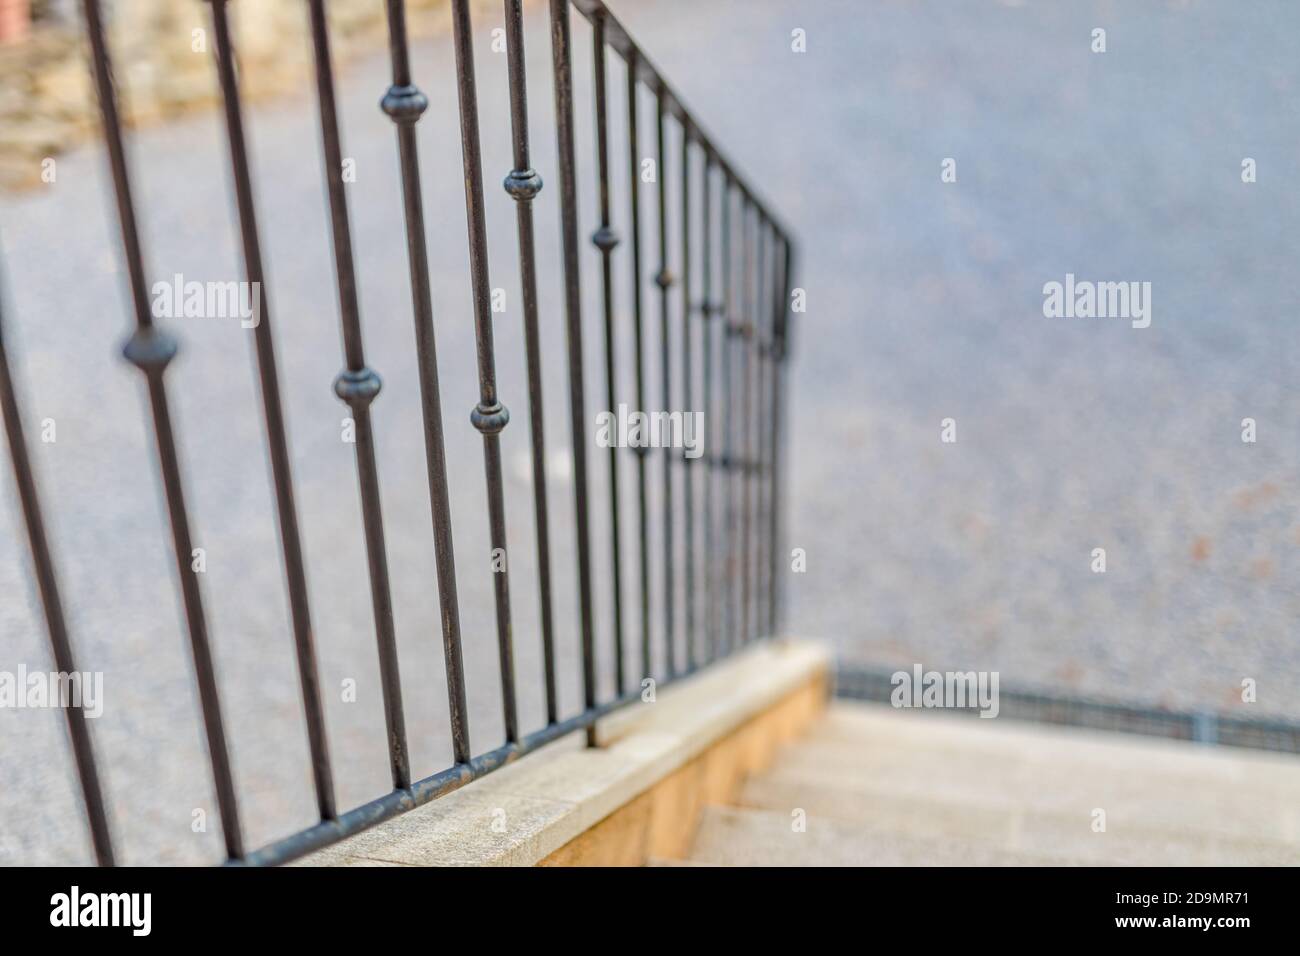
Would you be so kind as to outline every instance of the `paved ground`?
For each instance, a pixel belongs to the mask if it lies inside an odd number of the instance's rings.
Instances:
[[[1297,229],[1297,118],[1285,107],[1300,86],[1296,13],[1282,3],[1084,4],[662,1],[614,8],[799,234],[809,313],[801,318],[793,384],[791,545],[808,549],[809,571],[786,580],[795,631],[833,638],[844,655],[872,663],[1001,670],[1003,681],[1180,706],[1300,717],[1298,615],[1297,404],[1285,389],[1300,337],[1287,242]],[[95,727],[127,862],[217,860],[217,834],[190,832],[194,807],[214,812],[138,375],[115,357],[127,320],[103,156],[89,149],[60,160],[57,188],[0,204],[8,282],[7,319],[32,420],[56,419],[58,442],[36,446],[80,659],[106,672],[107,710]],[[343,409],[328,388],[341,363],[313,99],[260,107],[251,117],[260,207],[341,805],[360,803],[388,786],[352,448],[338,439]],[[170,377],[198,543],[208,550],[205,590],[250,845],[311,822],[313,806],[248,334],[227,320],[182,320],[183,351]],[[351,196],[368,359],[386,380],[375,411],[412,758],[420,776],[449,763],[436,594],[393,130],[376,106],[388,69],[381,56],[343,74],[344,152],[357,161]],[[480,443],[467,418],[477,395],[451,51],[444,39],[418,46],[415,77],[432,98],[420,129],[475,749],[501,740]],[[238,273],[221,125],[214,115],[135,136],[132,151],[151,275],[224,280]],[[491,185],[488,215],[494,284],[509,291],[497,335],[503,398],[516,414],[504,436],[522,722],[542,719],[512,201]],[[61,725],[53,712],[6,711],[0,756],[0,862],[88,860]],[[28,577],[9,483],[0,516],[3,664],[48,660]],[[1141,331],[1115,319],[1044,319],[1041,287],[1065,276],[1153,283],[1153,324]],[[534,10],[528,27],[537,163],[550,184],[537,208],[542,276],[555,275],[558,230],[545,22]],[[580,707],[570,489],[560,472],[552,480],[564,712]],[[558,282],[542,286],[548,427],[558,452],[568,436]],[[504,61],[487,47],[493,18],[481,18],[478,51],[483,113],[505,118]],[[583,233],[593,228],[588,57],[578,58]],[[488,184],[510,168],[507,126],[491,121],[483,129]],[[594,249],[585,256],[589,363],[599,360]],[[1239,704],[1241,678],[1258,681],[1259,703]],[[596,612],[610,621],[607,572],[602,572]],[[958,443],[940,444],[940,420],[957,420]],[[943,158],[957,158],[958,183],[939,182]],[[1259,442],[1240,442],[1242,418],[1257,419]],[[1107,28],[1108,53],[1088,49],[1095,26]],[[1258,183],[1240,182],[1244,156],[1257,160]],[[1095,547],[1108,551],[1104,576],[1088,568]],[[603,524],[597,526],[598,569],[609,563]],[[337,689],[351,677],[360,699],[345,705]],[[789,51],[793,29],[806,30],[807,53]]]

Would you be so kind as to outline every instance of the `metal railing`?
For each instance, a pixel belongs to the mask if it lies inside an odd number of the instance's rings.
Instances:
[[[793,240],[601,0],[549,0],[557,141],[584,701],[582,713],[561,721],[557,713],[538,305],[532,207],[543,185],[529,152],[522,0],[504,0],[514,164],[503,184],[516,203],[528,390],[547,724],[521,734],[516,711],[509,582],[504,569],[493,577],[505,738],[503,745],[475,755],[469,735],[432,300],[415,129],[428,100],[413,83],[403,1],[386,0],[393,82],[380,103],[396,127],[454,764],[424,779],[411,780],[370,407],[381,385],[363,350],[325,0],[307,0],[344,352],[334,389],[355,421],[355,451],[393,790],[343,813],[336,804],[280,387],[227,0],[209,0],[246,277],[261,299],[254,344],[319,823],[257,850],[245,846],[200,585],[190,566],[191,526],[164,374],[179,345],[151,316],[146,268],[100,0],[82,0],[136,324],[122,352],[144,374],[225,847],[230,863],[283,864],[436,798],[560,737],[581,730],[595,746],[597,719],[640,696],[624,686],[624,602],[617,447],[609,452],[616,693],[610,700],[598,700],[593,608],[587,413],[585,408],[570,11],[573,7],[592,24],[600,227],[591,238],[602,259],[605,397],[613,410],[622,387],[616,380],[615,263],[620,240],[611,208],[606,55],[611,50],[626,62],[630,205],[627,222],[638,409],[647,408],[638,97],[646,89],[655,99],[657,270],[663,407],[692,409],[695,372],[692,339],[700,334],[704,420],[724,432],[723,451],[695,459],[662,448],[663,628],[669,679],[684,675],[778,628],[783,395]],[[480,394],[469,418],[483,438],[491,546],[504,552],[506,528],[499,435],[510,419],[497,391],[469,0],[451,0]],[[0,397],[34,569],[57,669],[76,672],[9,362],[0,337]],[[84,714],[65,707],[95,855],[104,866],[115,862],[108,815]],[[642,674],[651,674],[652,615],[647,464],[650,448],[636,447],[639,553],[639,661]],[[679,236],[668,234],[665,126],[673,122],[681,129]],[[673,596],[678,578],[673,535],[676,512],[684,523],[685,662],[678,659]],[[669,300],[676,286],[681,297],[680,390],[674,393]],[[690,271],[692,240],[701,243],[699,287]],[[680,242],[681,276],[668,271],[671,242]],[[683,496],[677,513],[672,491],[679,470]],[[698,210],[691,189],[693,167],[702,191]]]

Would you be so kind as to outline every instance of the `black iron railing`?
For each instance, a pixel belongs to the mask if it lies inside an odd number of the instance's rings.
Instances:
[[[308,0],[344,357],[333,389],[351,412],[393,791],[341,813],[335,798],[268,298],[266,291],[227,0],[210,0],[217,69],[227,128],[246,279],[261,297],[255,347],[292,625],[320,823],[258,850],[245,847],[199,581],[190,568],[190,526],[165,377],[177,341],[152,318],[127,156],[100,0],[82,0],[136,324],[122,352],[145,376],[226,853],[231,863],[272,864],[287,862],[447,793],[561,736],[582,730],[594,746],[598,718],[640,696],[624,686],[624,570],[621,565],[619,454],[609,451],[616,693],[598,701],[593,609],[587,413],[585,409],[570,6],[592,24],[599,225],[591,239],[601,255],[604,322],[605,395],[612,411],[626,386],[616,380],[616,341],[630,331],[635,341],[636,407],[647,409],[638,98],[644,88],[655,98],[656,224],[663,408],[692,410],[696,332],[702,341],[701,404],[709,432],[723,434],[722,451],[694,458],[662,448],[663,636],[670,678],[686,674],[778,628],[783,397],[793,240],[600,0],[549,0],[557,143],[584,698],[582,713],[561,721],[557,714],[538,304],[532,209],[543,185],[529,152],[522,0],[504,0],[514,164],[503,184],[516,202],[527,370],[547,724],[522,735],[517,721],[508,575],[494,574],[496,620],[506,740],[494,749],[474,755],[469,734],[432,303],[415,127],[428,102],[412,81],[403,1],[386,0],[393,80],[380,105],[396,126],[454,761],[452,766],[423,780],[411,780],[370,407],[382,384],[364,354],[324,0]],[[499,435],[510,419],[497,390],[469,0],[451,0],[480,394],[469,418],[483,438],[491,546],[504,552],[506,528]],[[0,397],[31,553],[56,665],[64,673],[76,672],[9,363],[0,338]],[[614,310],[618,236],[610,196],[607,52],[626,61],[630,205],[626,221],[633,328],[617,329]],[[95,853],[101,865],[115,862],[108,816],[85,717],[77,706],[65,708]],[[639,554],[639,662],[643,675],[651,674],[652,613],[647,460],[652,450],[638,446],[636,456]],[[666,125],[681,129],[679,237],[668,234]],[[678,660],[673,600],[679,580],[672,527],[679,516],[684,537],[685,658]],[[680,389],[674,389],[669,300],[676,285],[681,298]],[[680,242],[681,275],[669,272],[669,247]],[[689,266],[695,241],[701,250],[698,288]],[[700,207],[694,206],[693,172],[700,186]],[[683,496],[672,494],[679,470]]]

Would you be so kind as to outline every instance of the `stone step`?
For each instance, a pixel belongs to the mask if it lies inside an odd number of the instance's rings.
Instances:
[[[960,717],[910,714],[883,707],[837,705],[816,729],[779,754],[768,778],[792,783],[821,784],[856,790],[865,797],[888,797],[1061,814],[1091,824],[1093,809],[1105,809],[1109,824],[1199,832],[1226,837],[1245,837],[1300,847],[1300,771],[1300,763],[1294,757],[1083,730]]]
[[[836,821],[828,818],[809,818],[804,832],[796,832],[789,813],[744,808],[711,806],[705,808],[687,863],[720,866],[875,866],[936,865],[1007,866],[1016,865],[1069,865],[1072,861],[1059,855],[997,847],[985,843],[949,837],[926,837]]]
[[[1037,764],[1100,765],[1107,769],[1130,768],[1174,778],[1192,779],[1199,783],[1218,780],[1232,787],[1247,781],[1287,796],[1300,797],[1300,762],[1293,755],[1229,747],[1204,746],[1180,740],[1005,719],[988,719],[931,712],[919,713],[883,705],[839,702],[831,706],[823,720],[803,739],[807,742],[843,746],[846,755],[889,753],[918,746],[955,755],[1014,755]]]
[[[675,859],[660,857],[651,857],[646,860],[645,866],[652,867],[700,867],[709,866],[710,864],[703,862],[686,859]]]
[[[706,807],[687,863],[721,865],[1300,865],[1300,762],[1291,756],[1043,724],[898,710],[887,705],[836,703],[810,732],[779,751],[767,771],[745,782],[734,807]],[[1096,828],[1098,810],[1104,811],[1104,831]]]
[[[809,830],[829,822],[853,829],[888,832],[900,836],[972,842],[1014,853],[1036,854],[1049,847],[1051,854],[1076,862],[1097,865],[1165,865],[1169,866],[1252,865],[1292,865],[1300,861],[1300,848],[1287,844],[1171,826],[1135,815],[1118,805],[1107,808],[1105,832],[1094,831],[1091,811],[1037,810],[1035,803],[1001,804],[968,799],[957,802],[933,799],[919,793],[893,794],[884,789],[872,792],[823,780],[813,782],[783,775],[770,775],[747,782],[738,800],[743,807],[775,812],[786,820],[797,807],[807,815]]]
[[[856,766],[812,747],[795,747],[778,758],[770,777],[815,785],[823,783],[853,788],[864,794],[892,794],[902,797],[932,798],[947,802],[975,802],[1007,808],[1032,808],[1069,814],[1087,819],[1095,809],[1104,809],[1112,821],[1126,815],[1138,821],[1231,836],[1255,836],[1300,847],[1300,804],[1253,787],[1250,780],[1235,788],[1194,782],[1170,782],[1134,771],[1104,772],[1094,769],[1058,769],[990,760],[968,764],[918,753],[870,767]]]

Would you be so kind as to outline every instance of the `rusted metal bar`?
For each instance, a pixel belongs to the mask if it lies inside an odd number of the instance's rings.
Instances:
[[[64,676],[78,673],[64,614],[52,552],[47,538],[37,485],[24,436],[23,421],[4,337],[4,288],[0,285],[0,402],[17,492],[26,527],[34,575],[44,614],[55,667]],[[69,701],[63,705],[79,779],[86,816],[96,861],[102,866],[114,866],[115,858],[104,797],[87,719],[80,701]]]
[[[483,435],[495,603],[504,720],[507,743],[518,739],[517,713],[510,612],[507,547],[499,435],[509,421],[508,411],[498,397],[493,336],[477,100],[468,0],[452,0],[453,43],[455,52],[470,256],[471,285],[474,305],[480,399],[470,416],[472,424]]]
[[[596,679],[592,603],[589,516],[587,495],[586,424],[583,366],[581,299],[578,251],[576,171],[574,149],[571,43],[568,0],[549,0],[558,157],[560,179],[564,285],[575,506],[583,671],[584,702],[587,711],[596,707]],[[594,747],[597,743],[594,725],[587,728],[587,744]]]
[[[404,0],[387,0],[392,81],[379,106],[393,121],[397,131],[421,403],[439,599],[453,754],[457,763],[467,763],[471,755],[459,611],[445,451],[444,433],[423,212],[423,205],[415,125],[428,106],[426,96],[412,83],[405,17]]]
[[[390,768],[394,789],[409,787],[410,774],[400,680],[374,442],[369,408],[382,387],[378,374],[365,363],[348,211],[343,179],[342,156],[324,0],[308,0],[321,128],[324,164],[333,239],[333,249],[346,365],[334,382],[334,392],[350,408],[355,428],[355,448],[371,594],[379,659]]]
[[[309,609],[306,578],[272,330],[272,323],[249,167],[247,146],[226,0],[211,0],[216,61],[224,108],[247,282],[259,297],[259,320],[254,330],[255,347],[291,615],[300,685],[309,742],[318,810],[323,821],[336,816],[334,787],[325,729],[314,638]]]
[[[602,263],[602,289],[604,312],[606,392],[608,411],[617,415],[616,365],[615,354],[612,253],[619,243],[619,236],[611,226],[609,178],[607,98],[607,76],[605,57],[604,16],[593,19],[593,60],[597,150],[599,227],[592,237],[592,243],[600,250]],[[624,688],[623,620],[618,447],[617,442],[611,442],[609,450],[610,477],[611,564],[613,601],[616,692],[621,695]]]
[[[528,129],[522,0],[505,0],[505,15],[514,167],[504,182],[505,190],[516,202],[516,209],[529,400],[535,524],[538,559],[544,678],[548,724],[557,723],[558,713],[554,651],[552,598],[542,383],[532,202],[542,188],[542,177],[532,168]]]
[[[148,296],[143,256],[138,232],[111,65],[99,0],[82,0],[92,55],[92,69],[99,102],[116,200],[136,328],[123,347],[123,355],[145,375],[154,423],[154,431],[173,541],[173,550],[182,596],[227,856],[237,860],[244,852],[234,784],[198,577],[191,569],[193,544],[164,374],[178,347],[175,339],[154,324]]]

